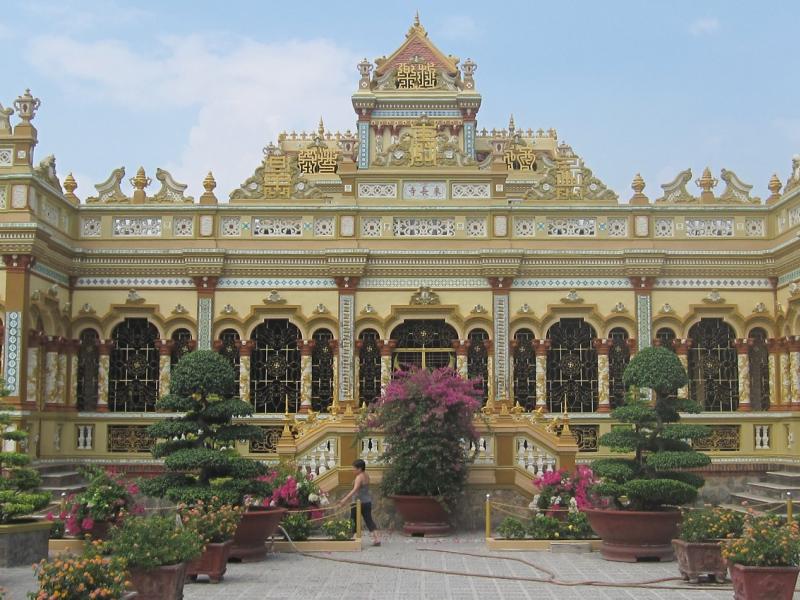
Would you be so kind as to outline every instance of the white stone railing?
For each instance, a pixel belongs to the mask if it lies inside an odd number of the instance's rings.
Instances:
[[[80,424],[76,426],[76,450],[92,450],[94,446],[94,436],[95,424]]]
[[[338,451],[338,437],[328,437],[320,443],[297,457],[298,466],[305,468],[308,472],[318,476],[332,469],[338,465],[339,454]]]
[[[526,436],[519,436],[515,438],[515,452],[514,461],[517,466],[537,476],[547,472],[555,470],[556,462],[556,457],[537,445],[532,439]]]
[[[492,465],[496,464],[496,460],[494,452],[495,444],[494,436],[481,436],[475,444],[475,442],[463,443],[471,456],[474,454],[474,459],[473,464],[480,465]]]
[[[370,436],[361,438],[360,441],[359,458],[365,461],[367,464],[380,462],[380,456],[385,449],[383,436],[372,435]]]
[[[754,444],[756,450],[766,450],[770,449],[770,443],[771,425],[765,424],[754,425]]]

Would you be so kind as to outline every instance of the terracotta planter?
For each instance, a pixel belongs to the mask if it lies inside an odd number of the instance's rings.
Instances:
[[[136,600],[182,600],[186,568],[186,562],[181,564],[158,567],[154,569],[145,570],[131,569],[130,573],[133,586],[137,593]]]
[[[795,587],[800,567],[757,567],[734,564],[731,568],[731,577],[734,589],[734,600],[792,600]]]
[[[244,513],[235,533],[229,559],[238,560],[243,562],[263,560],[266,556],[266,540],[276,532],[279,524],[287,512],[285,508],[251,509]]]
[[[673,539],[672,544],[678,564],[679,570],[684,579],[693,583],[698,583],[700,577],[704,575],[712,575],[718,584],[726,581],[727,568],[721,553],[721,544],[717,542],[706,542],[702,543],[688,542],[678,539]]]
[[[191,581],[196,581],[199,575],[207,575],[211,583],[218,583],[223,580],[230,551],[233,544],[233,540],[229,540],[223,543],[211,543],[207,544],[203,553],[201,556],[187,564],[186,575]]]
[[[406,534],[419,536],[430,535],[443,535],[449,533],[451,529],[448,519],[448,515],[442,506],[435,498],[428,496],[395,495],[390,497],[393,501],[404,522],[403,530]]]
[[[635,511],[592,509],[584,509],[591,527],[602,540],[601,553],[606,560],[629,562],[635,562],[639,560],[647,560],[670,561],[675,559],[671,542],[677,535],[681,514],[678,510],[654,511]]]

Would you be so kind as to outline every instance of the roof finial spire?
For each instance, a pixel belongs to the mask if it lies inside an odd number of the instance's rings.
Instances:
[[[515,122],[513,114],[513,112],[510,116],[509,122],[508,129],[510,135],[513,135],[515,131]]]
[[[320,138],[324,138],[325,133],[325,129],[322,116],[320,116],[320,118],[318,128],[318,134]]]
[[[415,15],[414,22],[414,26],[419,27],[420,27],[421,23],[420,24],[419,10],[416,10]]]

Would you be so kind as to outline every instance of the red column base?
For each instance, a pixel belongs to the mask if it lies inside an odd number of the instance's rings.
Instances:
[[[792,403],[788,409],[788,410],[793,411],[800,411],[800,403]]]
[[[768,410],[770,412],[781,412],[789,409],[790,408],[784,405],[779,405],[771,404]]]
[[[737,410],[737,412],[748,412],[752,411],[751,404],[747,403],[748,404],[740,404]]]
[[[601,404],[600,406],[599,404],[597,411],[595,412],[602,413],[607,413],[611,412],[611,408],[610,405],[606,404]]]
[[[109,409],[107,404],[102,404],[104,405],[99,405],[96,407],[96,411],[104,413],[109,412]]]

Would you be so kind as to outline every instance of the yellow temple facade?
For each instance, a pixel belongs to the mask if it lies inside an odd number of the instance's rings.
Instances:
[[[330,133],[322,123],[310,133],[285,133],[264,148],[264,159],[240,187],[222,196],[209,172],[200,198],[191,198],[169,172],[117,169],[93,191],[81,193],[73,176],[58,177],[55,158],[34,159],[39,134],[33,124],[40,101],[27,91],[0,113],[0,307],[3,329],[2,370],[16,424],[32,433],[28,451],[40,460],[151,462],[146,425],[161,417],[154,402],[169,389],[170,370],[183,354],[199,348],[222,351],[240,373],[240,396],[254,406],[253,422],[264,427],[264,442],[239,447],[247,455],[270,460],[285,452],[324,472],[355,456],[380,453],[380,436],[348,445],[358,410],[379,396],[395,368],[447,366],[482,381],[486,420],[477,466],[500,484],[551,465],[591,459],[605,453],[596,440],[614,424],[608,412],[623,400],[622,370],[637,349],[656,344],[675,350],[690,374],[690,384],[677,393],[699,400],[705,412],[686,418],[713,426],[709,438],[699,442],[718,465],[797,462],[800,425],[800,157],[794,158],[787,182],[771,177],[763,200],[731,170],[686,170],[651,194],[639,174],[633,177],[632,192],[613,192],[552,129],[521,129],[512,119],[504,129],[478,127],[477,63],[441,53],[417,20],[393,55],[358,64],[354,131]],[[122,189],[129,174],[132,193]]]

